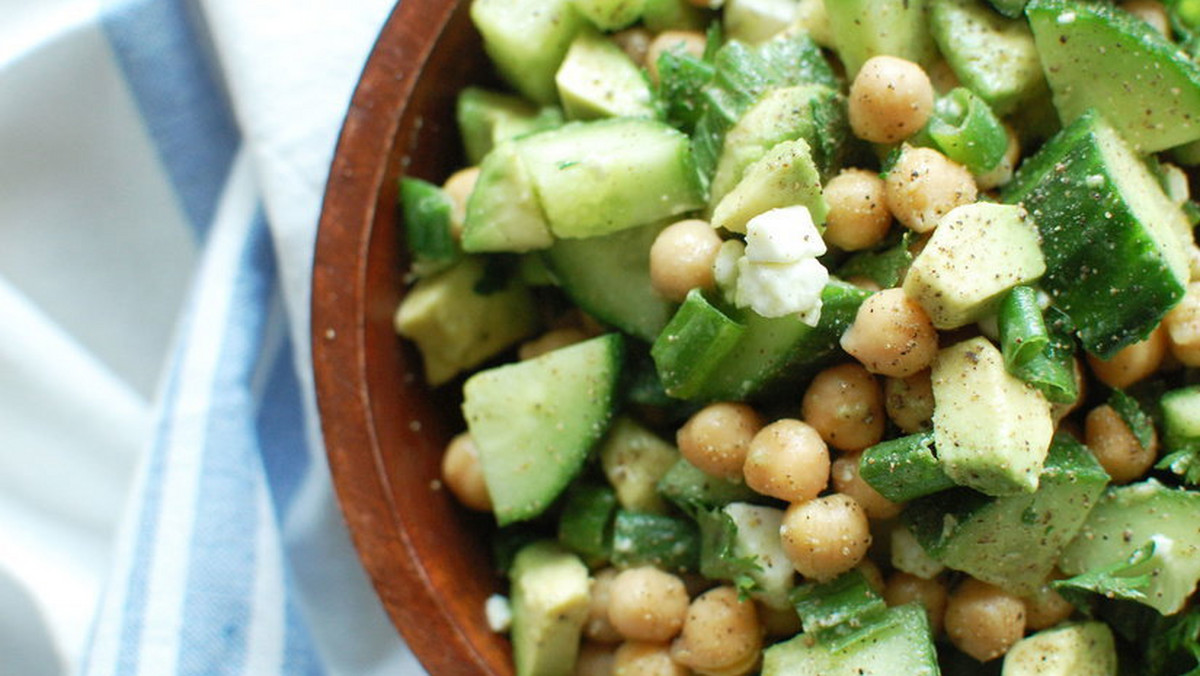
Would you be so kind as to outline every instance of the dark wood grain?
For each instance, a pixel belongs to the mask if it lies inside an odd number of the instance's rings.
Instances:
[[[441,451],[457,425],[456,403],[444,392],[431,392],[422,384],[418,356],[395,336],[390,320],[402,293],[404,260],[395,205],[397,178],[403,173],[439,182],[460,163],[461,152],[454,120],[454,95],[464,84],[485,79],[488,68],[467,12],[468,3],[445,0],[403,0],[390,16],[365,67],[345,121],[327,185],[315,253],[312,290],[312,345],[316,391],[328,459],[342,510],[361,559],[389,616],[427,669],[434,674],[512,674],[508,642],[488,629],[483,610],[486,597],[501,588],[488,559],[485,519],[463,512],[437,484]]]

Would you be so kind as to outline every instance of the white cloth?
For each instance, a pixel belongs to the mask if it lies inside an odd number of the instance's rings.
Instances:
[[[316,421],[308,348],[309,274],[325,177],[350,93],[393,0],[37,0],[0,0],[0,219],[0,509],[0,674],[423,674],[384,615],[353,552],[334,500]]]

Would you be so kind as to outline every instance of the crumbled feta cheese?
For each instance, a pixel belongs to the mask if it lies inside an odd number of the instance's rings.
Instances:
[[[745,246],[733,239],[723,245],[714,264],[714,275],[719,288],[738,307],[748,308],[765,317],[780,317],[793,314],[809,325],[816,325],[820,315],[822,291],[829,280],[828,271],[815,259],[827,249],[806,207],[800,206],[770,210],[750,220],[747,226]]]
[[[489,596],[485,603],[485,613],[488,626],[493,632],[500,633],[505,633],[511,628],[512,618],[512,613],[510,604],[508,598],[499,594],[494,594]]]

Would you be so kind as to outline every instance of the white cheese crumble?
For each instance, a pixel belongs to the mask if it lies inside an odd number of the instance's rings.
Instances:
[[[486,599],[485,606],[485,613],[488,626],[493,632],[504,633],[510,630],[512,622],[512,613],[510,603],[507,597],[499,594],[493,594]]]
[[[733,239],[723,245],[714,264],[714,275],[718,286],[737,307],[748,308],[765,317],[796,315],[806,324],[814,327],[820,319],[821,294],[829,279],[829,273],[817,260],[827,249],[807,207],[794,206],[769,210],[751,219],[747,225],[745,246]]]

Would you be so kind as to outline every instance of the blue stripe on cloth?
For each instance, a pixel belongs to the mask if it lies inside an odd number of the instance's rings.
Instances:
[[[258,420],[258,437],[263,456],[263,461],[277,511],[281,514],[287,513],[297,490],[308,474],[312,463],[306,447],[305,423],[300,385],[296,372],[295,355],[291,340],[287,339],[275,361],[268,379]]]
[[[185,0],[104,0],[103,25],[185,214],[198,233],[207,233],[238,146],[240,135],[226,96],[217,79],[209,50],[204,48]]]

